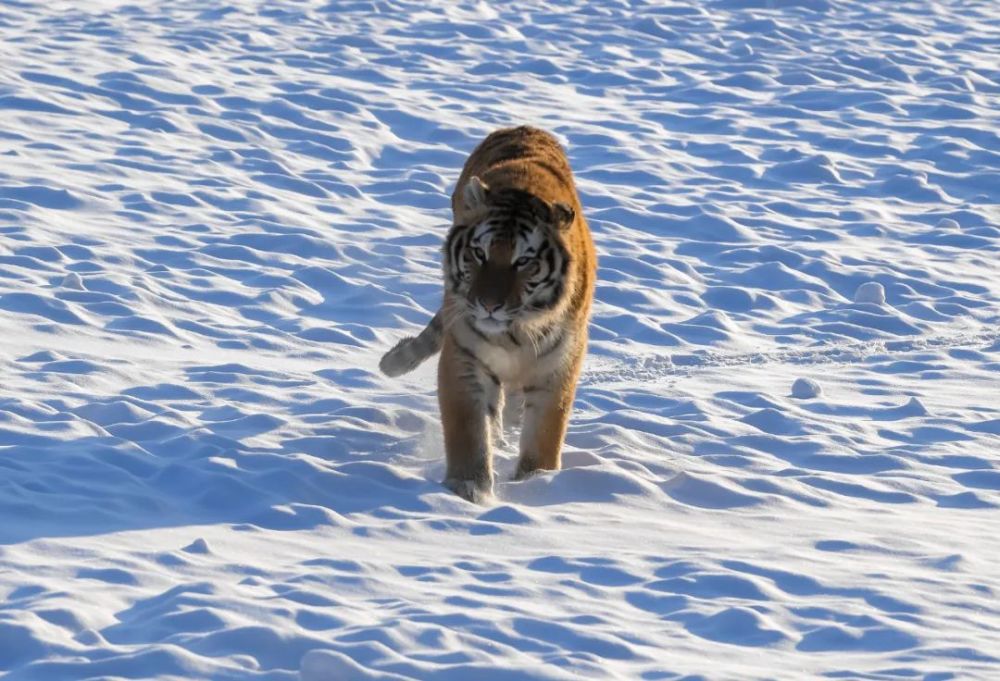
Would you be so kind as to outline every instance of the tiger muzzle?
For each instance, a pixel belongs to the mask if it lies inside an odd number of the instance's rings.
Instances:
[[[487,312],[491,314],[503,308],[511,298],[515,287],[515,275],[510,267],[495,266],[487,263],[480,271],[474,281],[468,295],[469,300],[482,306]]]

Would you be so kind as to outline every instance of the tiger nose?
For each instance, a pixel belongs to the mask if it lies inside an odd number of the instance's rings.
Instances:
[[[502,303],[489,303],[480,298],[479,302],[480,304],[488,314],[492,314],[497,311],[502,307]]]

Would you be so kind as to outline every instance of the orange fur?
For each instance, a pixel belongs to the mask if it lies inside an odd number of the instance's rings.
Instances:
[[[492,192],[507,189],[520,189],[544,201],[559,216],[562,203],[572,209],[572,222],[553,232],[570,255],[562,297],[543,316],[521,326],[515,319],[511,327],[512,341],[501,347],[486,342],[460,324],[445,325],[438,374],[438,392],[447,458],[446,485],[469,500],[479,500],[491,492],[493,435],[503,410],[503,390],[524,392],[524,418],[516,478],[523,478],[538,469],[559,469],[561,462],[561,451],[587,342],[587,326],[596,277],[596,255],[565,153],[552,135],[528,126],[495,131],[477,147],[466,162],[452,197],[454,225],[476,224],[485,213],[469,183],[480,181]],[[477,268],[471,291],[481,298],[495,287],[501,272],[509,272],[510,243],[496,245],[482,268]],[[547,355],[537,348],[536,328],[554,336],[557,328],[561,340]],[[466,302],[446,286],[443,309],[454,317]],[[507,273],[500,287],[505,292],[517,282]]]

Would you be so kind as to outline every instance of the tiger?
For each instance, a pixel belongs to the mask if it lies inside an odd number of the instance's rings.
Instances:
[[[587,344],[589,319],[596,281],[597,257],[566,154],[554,135],[535,127],[521,126],[493,131],[476,147],[464,165],[451,198],[453,222],[443,244],[443,304],[418,336],[404,338],[383,356],[378,366],[389,377],[403,375],[440,350],[437,377],[438,397],[446,455],[444,486],[468,501],[480,503],[493,496],[493,448],[502,438],[504,413],[522,416],[519,455],[514,480],[521,480],[541,470],[558,470],[561,466],[561,452]]]

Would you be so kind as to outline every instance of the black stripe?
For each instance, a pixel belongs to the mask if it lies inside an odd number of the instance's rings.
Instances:
[[[540,341],[547,341],[553,332],[557,329],[557,325],[559,322],[549,320],[539,331],[537,335]],[[536,347],[540,347],[537,344]]]
[[[548,248],[544,251],[544,255],[540,256],[540,259],[544,258],[544,260],[548,268],[550,275],[555,269],[555,254],[554,249]]]
[[[552,293],[545,299],[536,301],[533,305],[534,310],[545,310],[556,306],[559,302],[561,298],[563,290],[563,286],[561,282],[556,281],[551,283]]]
[[[556,334],[555,338],[544,351],[538,352],[537,358],[540,359],[546,356],[560,346],[565,337],[565,329],[560,329],[558,334]]]
[[[448,277],[454,291],[458,291],[461,284],[461,255],[466,243],[468,236],[468,226],[464,225],[456,225],[450,231],[445,242],[445,251],[447,255],[447,264],[449,267]]]
[[[479,383],[479,374],[472,372],[459,374],[458,378],[469,385],[466,388],[467,393],[471,396],[480,397],[484,396],[484,389]]]
[[[476,361],[481,363],[477,356],[470,350],[466,348],[462,345],[456,341],[455,344],[456,348],[462,353],[468,357],[473,359]]]
[[[468,239],[470,231],[468,225],[457,225],[450,230],[446,240],[446,246],[451,257],[456,260],[461,255],[461,250],[465,245]]]
[[[444,248],[445,252],[453,259],[455,258],[455,244],[462,236],[467,228],[465,225],[454,225],[451,229],[445,239]]]
[[[487,336],[475,327],[473,323],[467,319],[465,319],[467,327],[483,341],[488,343],[493,344],[488,336]]]
[[[534,164],[550,173],[561,184],[568,187],[570,184],[569,177],[570,173],[569,168],[561,165],[554,165],[546,161],[535,160]]]
[[[460,342],[455,341],[455,345],[458,350],[468,357],[473,360],[494,384],[496,386],[500,386],[500,380],[482,361],[476,354],[459,343]]]
[[[564,285],[562,281],[556,281],[553,287],[553,291],[551,300],[549,305],[550,307],[555,306],[559,302],[563,295],[564,289]]]

